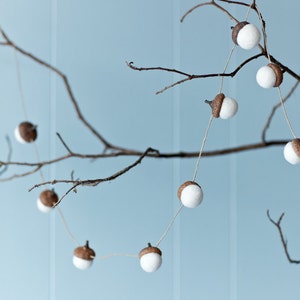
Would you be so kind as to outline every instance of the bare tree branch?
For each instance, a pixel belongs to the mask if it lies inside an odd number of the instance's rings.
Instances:
[[[269,59],[274,63],[280,66],[283,71],[286,72],[300,82],[300,75],[297,74],[292,70],[279,61],[273,56],[269,53],[267,45],[267,36],[265,28],[265,22],[260,11],[257,6],[254,0],[251,5],[243,2],[233,1],[220,0],[221,2],[225,2],[231,4],[241,5],[250,7],[255,11],[258,16],[261,23],[261,27],[263,34],[264,46],[259,45],[258,47],[262,52],[247,59],[238,66],[235,70],[230,73],[223,73],[201,74],[191,74],[174,69],[170,68],[156,67],[140,67],[134,66],[133,62],[127,63],[128,67],[134,70],[139,71],[149,71],[156,70],[170,72],[179,74],[187,77],[171,84],[156,92],[156,94],[160,94],[167,90],[185,82],[190,80],[202,78],[223,77],[233,77],[247,64],[253,60],[259,57],[264,56]],[[213,0],[213,1],[202,3],[197,5],[192,8],[182,17],[181,22],[185,19],[185,17],[198,8],[209,5],[215,6],[218,9],[229,16],[233,20],[237,23],[240,22],[230,14],[226,9],[219,5]]]
[[[10,139],[8,135],[6,136],[6,140],[8,147],[7,163],[8,162],[12,161],[11,160],[12,154],[12,147]],[[4,164],[0,162],[0,167],[4,167],[0,172],[0,176],[6,172],[8,168],[8,165],[4,163]]]
[[[156,94],[159,94],[175,86],[183,83],[190,80],[203,78],[224,77],[233,77],[246,65],[252,61],[260,57],[264,56],[266,55],[262,52],[263,53],[256,54],[242,62],[238,67],[231,72],[229,73],[221,73],[199,74],[191,74],[174,69],[170,68],[158,67],[139,67],[135,66],[133,62],[126,62],[127,66],[132,69],[138,71],[163,71],[180,74],[181,75],[186,76],[186,78],[185,78],[165,87],[165,88],[162,89],[156,92]]]
[[[0,182],[8,181],[14,179],[24,177],[35,173],[39,171],[42,167],[53,164],[57,163],[70,158],[91,159],[108,158],[126,156],[140,156],[144,154],[143,152],[136,150],[132,151],[120,151],[108,153],[94,154],[84,154],[76,153],[72,152],[60,157],[51,160],[39,162],[32,162],[34,163],[26,162],[0,161],[0,166],[14,166],[31,167],[32,169],[30,171],[13,175],[5,178],[0,178]],[[253,150],[263,149],[275,146],[283,146],[291,140],[285,139],[283,140],[274,140],[259,142],[258,143],[246,144],[234,147],[230,147],[222,149],[217,150],[203,151],[202,154],[203,157],[210,157],[233,154]],[[200,152],[196,151],[188,152],[189,151],[169,152],[161,152],[157,151],[153,152],[149,151],[143,156],[147,157],[160,159],[165,158],[165,159],[180,158],[194,158],[198,156]]]
[[[0,179],[0,181],[5,181],[29,175],[38,171],[43,167],[47,165],[54,164],[72,157],[83,159],[93,159],[123,156],[139,156],[143,154],[141,151],[117,146],[111,144],[105,139],[89,124],[80,111],[79,107],[67,78],[60,70],[21,48],[11,41],[7,34],[0,27],[0,31],[5,41],[0,44],[6,46],[10,46],[23,55],[31,59],[37,63],[47,68],[61,77],[65,85],[68,94],[78,117],[91,132],[101,141],[104,146],[104,151],[99,154],[84,154],[73,152],[58,133],[57,135],[68,153],[62,156],[46,161],[32,163],[26,162],[13,162],[9,159],[5,162],[1,160],[0,164],[7,167],[11,165],[28,167],[32,168],[31,170]],[[145,68],[136,67],[132,62],[126,64],[132,69],[140,71],[151,70],[167,71],[187,77],[174,83],[157,92],[160,93],[174,86],[196,78],[221,77],[234,77],[245,65],[258,58],[267,55],[262,47],[261,48],[262,52],[252,56],[240,64],[236,69],[228,73],[196,74],[189,74],[175,69],[159,67]],[[256,143],[217,150],[203,152],[203,156],[214,156],[240,152],[255,149],[260,149],[273,146],[286,144],[286,140],[265,141],[265,137],[261,143]],[[173,158],[177,157],[181,158],[196,157],[199,152],[191,152],[179,151],[181,152],[167,153],[147,153],[145,156],[157,158]],[[196,7],[200,7],[206,5],[213,5],[231,17],[230,13],[218,5],[215,1],[210,1]],[[273,61],[278,63],[286,71],[293,75],[293,72],[272,57]],[[224,1],[222,2],[233,3],[233,1]],[[246,5],[240,2],[235,4]],[[272,117],[270,117],[269,122],[270,122]]]
[[[284,213],[281,214],[277,221],[277,222],[273,220],[270,216],[269,210],[267,210],[267,216],[269,220],[277,229],[279,233],[281,242],[282,243],[285,254],[289,262],[295,264],[300,264],[300,260],[295,260],[291,258],[287,247],[287,239],[284,238],[283,232],[281,226],[281,222],[284,216]]]
[[[219,72],[204,74],[191,74],[173,68],[161,67],[136,67],[133,62],[126,62],[128,67],[136,71],[161,71],[176,74],[184,77],[156,92],[158,94],[191,80],[197,79],[221,77],[233,77],[237,75],[239,71],[252,61],[261,57],[265,57],[270,61],[280,66],[283,72],[288,74],[297,80],[289,92],[284,99],[273,107],[269,115],[262,131],[260,142],[245,144],[238,146],[221,149],[206,151],[202,151],[192,152],[181,151],[177,152],[160,152],[150,147],[143,151],[123,147],[111,144],[108,140],[93,127],[83,115],[73,92],[69,81],[67,77],[62,71],[20,47],[13,42],[1,27],[0,32],[4,40],[0,42],[0,46],[7,46],[12,48],[19,53],[54,73],[61,78],[76,115],[80,121],[94,137],[98,139],[103,146],[103,153],[87,154],[73,152],[59,133],[56,133],[67,154],[49,160],[38,162],[17,162],[11,161],[12,153],[12,149],[9,139],[7,138],[8,147],[9,149],[6,161],[0,161],[0,177],[8,170],[9,166],[22,167],[27,168],[27,171],[20,172],[0,179],[0,181],[8,181],[17,178],[28,176],[39,171],[45,166],[61,162],[70,158],[89,159],[94,159],[124,156],[128,156],[139,157],[135,161],[126,167],[109,176],[104,178],[88,179],[82,180],[73,178],[74,171],[72,171],[70,180],[63,179],[61,180],[56,179],[36,184],[28,190],[31,191],[42,186],[60,184],[70,184],[71,186],[61,197],[57,203],[56,206],[71,192],[76,192],[79,186],[96,186],[103,182],[114,180],[128,172],[139,165],[144,158],[181,158],[210,157],[230,154],[259,149],[263,149],[274,146],[281,146],[290,141],[286,139],[266,141],[266,133],[272,122],[275,112],[282,104],[288,100],[298,87],[300,80],[300,76],[269,53],[266,29],[266,23],[257,5],[255,0],[249,4],[241,1],[219,0],[219,2],[248,7],[248,11],[253,10],[259,19],[261,30],[263,34],[263,45],[259,44],[258,49],[260,52],[246,59],[242,62],[231,72],[226,72],[228,63],[223,72]],[[284,216],[283,212],[276,222],[271,216],[267,209],[267,216],[269,220],[278,230],[285,254],[290,263],[300,264],[300,260],[291,259],[288,249],[288,242],[283,233],[281,225]],[[216,0],[212,0],[194,6],[185,13],[181,18],[181,22],[196,9],[206,6],[213,6],[227,16],[231,20],[238,24],[239,20],[224,7],[218,4]]]
[[[101,183],[104,182],[113,180],[128,172],[142,162],[143,159],[150,153],[157,153],[158,151],[154,149],[149,147],[136,161],[125,168],[105,178],[92,179],[82,180],[55,180],[49,181],[34,185],[34,186],[29,189],[29,192],[38,187],[51,184],[52,185],[56,185],[54,184],[61,183],[72,184],[72,187],[69,189],[67,191],[59,200],[56,205],[57,206],[71,191],[75,190],[79,186],[96,186]]]
[[[209,5],[214,6],[221,10],[223,13],[227,14],[227,15],[229,18],[237,23],[238,23],[238,20],[224,8],[216,3],[214,0],[211,0],[213,1],[203,3],[196,5],[186,12],[182,17],[180,21],[183,22],[186,17],[195,10],[200,7],[206,6]]]
[[[19,47],[9,38],[2,28],[0,28],[0,32],[6,42],[1,45],[10,46],[18,52],[50,70],[59,76],[62,80],[64,84],[72,104],[78,117],[81,121],[88,129],[90,131],[102,142],[105,147],[114,149],[121,150],[122,148],[115,146],[111,144],[101,135],[99,133],[86,119],[83,115],[80,109],[77,101],[74,95],[69,82],[67,76],[60,71],[60,70],[41,59]]]

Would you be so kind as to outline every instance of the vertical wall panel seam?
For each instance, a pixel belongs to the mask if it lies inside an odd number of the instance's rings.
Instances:
[[[50,257],[49,262],[50,266],[49,273],[50,271],[49,286],[49,300],[56,300],[56,291],[55,276],[56,272],[55,263],[55,253],[56,245],[55,241],[56,237],[55,230],[56,232],[56,214],[51,214],[50,219],[50,235],[49,233]],[[55,74],[51,71],[50,76],[50,117],[49,115],[50,123],[49,129],[50,131],[50,153],[51,157],[55,157],[56,149],[56,134],[55,136],[56,128],[56,81],[57,79]],[[51,25],[50,32],[50,63],[55,66],[57,61],[56,57],[57,49],[57,0],[50,0]],[[55,178],[56,169],[55,165],[50,165],[50,176],[52,179]]]
[[[181,296],[181,258],[181,229],[180,217],[179,215],[174,225],[173,244],[173,270],[174,268],[173,277],[173,300],[180,300]],[[173,65],[175,69],[180,69],[180,56],[181,52],[180,37],[180,0],[174,0],[173,3]],[[173,147],[174,153],[180,149],[180,87],[173,88]],[[174,160],[173,165],[174,170],[173,181],[174,182],[173,187],[174,192],[177,188],[180,180],[180,160]],[[174,211],[178,211],[178,202],[174,200],[174,205],[173,207]],[[179,76],[174,73],[173,78],[173,82],[179,80]]]
[[[237,215],[238,211],[237,204],[237,155],[233,153],[230,159],[230,181],[229,220],[229,271],[230,277],[229,288],[229,300],[238,300],[237,293],[237,255],[238,257],[237,248],[238,243],[237,238]],[[230,131],[229,135],[230,139],[230,146],[237,146],[237,123],[236,118],[232,118],[230,125]],[[238,95],[236,78],[232,78],[229,82],[230,95],[238,101],[237,97]],[[234,53],[232,57],[231,65],[234,66],[238,65],[236,53]],[[229,41],[228,49],[232,49],[232,40]],[[229,27],[232,23],[230,22]]]

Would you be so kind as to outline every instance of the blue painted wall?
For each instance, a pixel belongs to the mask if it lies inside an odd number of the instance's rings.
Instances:
[[[83,272],[72,267],[72,253],[76,246],[66,233],[57,211],[44,216],[37,210],[35,203],[41,189],[27,193],[30,187],[43,180],[39,174],[1,184],[1,199],[0,222],[1,244],[0,298],[14,300],[22,299],[57,300],[90,298],[95,299],[174,299],[179,300],[208,299],[217,300],[280,299],[299,300],[300,268],[287,262],[275,228],[265,216],[268,208],[275,219],[284,211],[283,227],[288,238],[291,255],[300,260],[300,245],[298,237],[300,203],[298,182],[299,168],[284,161],[281,147],[201,160],[198,179],[205,192],[204,204],[194,210],[184,209],[161,246],[164,263],[158,272],[149,275],[142,271],[136,258],[117,257],[104,260],[96,259],[91,269]],[[193,80],[159,95],[154,93],[179,78],[171,73],[155,72],[135,72],[126,67],[126,61],[134,61],[137,66],[165,66],[193,73],[221,72],[232,46],[229,19],[212,7],[205,7],[194,12],[181,25],[180,18],[196,1],[104,1],[36,0],[24,1],[13,0],[0,2],[0,22],[7,35],[21,47],[54,65],[67,75],[83,114],[111,143],[144,151],[149,146],[165,151],[199,150],[210,113],[203,100],[213,98],[218,91],[220,79]],[[176,194],[178,185],[192,177],[196,159],[172,160],[145,159],[142,164],[117,180],[94,187],[80,187],[77,194],[71,193],[60,205],[71,231],[82,245],[87,238],[99,257],[114,253],[137,253],[149,242],[156,243],[179,206]],[[29,118],[39,126],[39,137],[36,144],[42,161],[67,153],[54,132],[59,132],[73,151],[85,153],[100,153],[103,147],[78,120],[59,77],[25,57],[18,55],[24,96]],[[206,146],[206,150],[222,148],[259,141],[261,130],[272,107],[278,100],[277,90],[262,90],[255,82],[255,71],[267,61],[259,59],[241,71],[236,78],[224,80],[224,92],[237,99],[240,105],[238,115],[232,120],[213,122]],[[8,152],[5,135],[10,135],[13,149],[13,161],[35,161],[34,148],[30,145],[20,145],[13,139],[13,129],[24,119],[19,92],[14,54],[12,48],[0,47],[1,101],[2,105],[0,158],[5,161]],[[299,36],[299,3],[295,0],[273,4],[257,1],[267,22],[270,52],[285,64],[298,71]],[[44,180],[69,178],[72,171],[81,179],[106,177],[133,162],[134,157],[92,161],[71,159],[43,169]],[[278,110],[268,134],[268,138],[291,138],[281,111]],[[297,133],[300,125],[297,91],[286,106]],[[237,48],[229,68],[233,69],[250,53]],[[247,9],[225,6],[242,19]],[[294,81],[286,75],[282,90],[285,95]],[[63,184],[54,187],[61,196],[68,187]],[[12,167],[4,176],[16,173],[18,169]],[[249,17],[256,22],[255,15]]]

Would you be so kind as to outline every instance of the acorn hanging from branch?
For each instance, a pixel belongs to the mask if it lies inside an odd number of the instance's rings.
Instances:
[[[238,109],[238,103],[233,98],[227,97],[222,93],[220,93],[216,95],[216,96],[213,101],[205,100],[205,103],[209,104],[212,110],[212,113],[213,117],[217,118],[226,119],[233,117],[236,113]]]
[[[14,134],[17,141],[23,144],[28,143],[34,142],[37,138],[37,125],[33,125],[32,123],[25,121],[26,122],[21,122],[15,129]]]
[[[157,271],[160,267],[162,263],[162,253],[160,249],[151,245],[151,243],[148,243],[148,247],[142,249],[139,253],[140,265],[145,272],[153,272]]]
[[[58,195],[53,191],[55,190],[43,190],[45,191],[41,192],[37,200],[37,206],[40,211],[46,213],[52,210],[54,206],[58,203],[59,199]]]
[[[283,80],[283,73],[279,65],[273,63],[269,63],[268,65],[262,67],[257,71],[256,78],[257,83],[262,87],[265,88],[279,87]]]
[[[293,140],[287,143],[284,148],[284,156],[285,158],[289,163],[294,165],[300,163],[300,139],[293,139]]]
[[[232,39],[235,44],[246,50],[248,50],[252,49],[257,46],[260,40],[260,32],[256,26],[246,21],[243,21],[234,26],[232,30]]]
[[[89,243],[87,240],[86,243],[84,246],[77,247],[74,251],[73,259],[73,263],[75,267],[81,270],[84,270],[88,268],[92,265],[93,261],[96,256],[96,254],[94,250],[89,247]]]
[[[202,203],[203,197],[203,192],[199,184],[194,181],[187,181],[180,185],[178,189],[178,194],[177,192],[178,197],[184,206],[190,208],[194,208],[198,206]]]

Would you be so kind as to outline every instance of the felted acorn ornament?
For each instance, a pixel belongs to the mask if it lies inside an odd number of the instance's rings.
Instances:
[[[28,143],[34,142],[37,138],[37,126],[32,124],[32,123],[25,121],[26,122],[22,122],[15,128],[14,133],[15,137],[17,141],[23,144]]]
[[[207,103],[211,106],[212,110],[212,113],[213,117],[217,118],[226,119],[233,117],[236,113],[238,109],[238,105],[237,101],[232,98],[228,97],[227,97],[222,93],[220,93],[216,95],[216,97],[211,101],[205,100],[205,103]]]
[[[284,156],[285,158],[289,163],[294,165],[300,163],[300,139],[293,139],[293,140],[287,143],[284,148]]]
[[[43,190],[45,191],[41,192],[37,200],[37,206],[40,211],[46,213],[52,210],[59,200],[58,195],[53,191],[55,190]]]
[[[257,46],[260,40],[260,32],[256,26],[246,21],[243,21],[234,26],[232,30],[232,39],[235,44],[246,50],[249,50]]]
[[[265,88],[279,87],[283,80],[283,73],[281,69],[278,65],[273,63],[269,63],[269,64],[260,68],[257,72],[256,76],[256,80],[259,85],[264,88]]]
[[[93,261],[96,256],[96,254],[94,250],[89,247],[89,243],[88,240],[84,246],[77,247],[74,251],[73,256],[73,263],[75,267],[81,270],[84,270],[88,268],[92,265]]]
[[[160,267],[162,263],[162,253],[160,249],[156,247],[154,247],[149,243],[148,242],[148,247],[142,249],[139,253],[140,266],[144,271],[149,273],[157,271]]]
[[[194,181],[187,181],[180,185],[178,189],[178,197],[184,206],[190,208],[194,208],[201,204],[201,203],[203,199],[203,192],[199,184]]]

